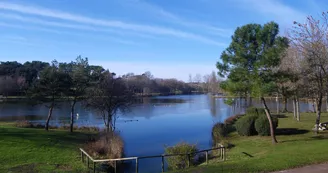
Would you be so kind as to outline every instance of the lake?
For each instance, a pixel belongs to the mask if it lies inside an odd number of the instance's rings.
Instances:
[[[141,98],[127,113],[118,115],[119,117],[116,124],[116,129],[124,140],[125,144],[125,154],[127,157],[132,156],[142,156],[163,154],[165,146],[172,146],[179,142],[184,141],[190,143],[197,144],[199,149],[206,149],[212,147],[211,130],[213,125],[218,122],[222,122],[230,116],[244,112],[244,100],[236,99],[234,106],[229,106],[224,103],[224,99],[220,98],[213,98],[207,95],[180,95],[178,96],[165,96]],[[38,123],[44,123],[47,117],[48,109],[43,105],[39,105],[33,106],[27,103],[12,104],[3,102],[0,106],[0,121],[6,121],[27,120]],[[75,121],[77,125],[104,127],[103,122],[100,116],[90,110],[85,110],[79,102],[76,107],[77,116]],[[58,125],[68,123],[70,118],[70,105],[67,103],[61,103],[54,111],[51,123]],[[150,159],[140,160],[139,172],[161,172],[161,165],[160,158],[156,159]],[[266,101],[272,112],[275,112],[277,106],[275,99],[271,99]],[[312,105],[302,101],[300,106],[302,112],[312,110]],[[253,100],[253,104],[260,106],[259,100]],[[288,104],[289,111],[292,111],[292,104]],[[284,105],[280,105],[281,110]]]

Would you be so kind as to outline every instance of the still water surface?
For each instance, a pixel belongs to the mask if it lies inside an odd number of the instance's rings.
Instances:
[[[197,144],[199,149],[206,149],[212,147],[211,136],[211,129],[214,124],[218,122],[222,122],[230,116],[244,112],[244,101],[236,99],[234,106],[229,106],[225,104],[223,99],[216,99],[206,95],[182,95],[180,96],[162,96],[158,97],[144,98],[138,103],[133,106],[130,111],[124,114],[120,114],[116,124],[116,128],[123,139],[125,143],[125,154],[127,157],[132,156],[139,156],[158,155],[164,153],[164,146],[171,146],[182,141]],[[5,121],[28,120],[39,123],[43,123],[47,117],[48,109],[43,105],[33,106],[27,103],[11,104],[7,103],[5,104],[0,104],[0,120]],[[95,113],[89,110],[84,109],[80,103],[76,107],[77,115],[75,121],[77,125],[96,126],[103,127],[103,120]],[[67,103],[61,103],[54,111],[51,123],[57,125],[69,122],[70,114],[70,105]],[[161,172],[161,164],[160,159],[152,159],[140,160],[140,164],[139,168],[140,172]],[[300,106],[302,112],[312,110],[312,105],[308,103],[302,102]],[[276,101],[272,99],[267,101],[273,113],[277,107]],[[254,99],[253,104],[260,106],[260,102]],[[292,111],[292,105],[288,103],[288,109]],[[284,105],[280,105],[281,110]]]

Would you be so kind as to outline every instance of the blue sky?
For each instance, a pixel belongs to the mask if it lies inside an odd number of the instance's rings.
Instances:
[[[0,0],[0,61],[11,61],[15,60],[21,62],[36,60],[50,61],[54,59],[68,62],[75,59],[79,55],[89,58],[90,64],[102,65],[103,67],[120,75],[130,72],[140,74],[149,70],[155,77],[170,78],[174,77],[186,81],[189,74],[208,74],[216,69],[215,64],[219,59],[221,52],[229,45],[231,36],[236,27],[251,23],[258,23],[263,24],[270,21],[275,21],[280,24],[282,36],[291,25],[294,20],[302,22],[307,15],[319,16],[321,12],[328,10],[328,3],[323,0],[231,0],[224,1],[215,0],[81,0]]]

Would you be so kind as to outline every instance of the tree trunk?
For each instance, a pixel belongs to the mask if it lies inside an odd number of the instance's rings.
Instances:
[[[322,100],[322,96],[319,96],[319,98],[316,105],[316,112],[317,116],[316,121],[316,132],[318,135],[319,130],[319,126],[321,114],[321,110]]]
[[[316,110],[317,106],[316,108],[315,104],[316,106],[315,101],[313,98],[312,104],[313,108],[313,112],[316,113],[317,112]]]
[[[282,112],[288,112],[287,106],[288,102],[288,101],[287,97],[284,97],[284,111]]]
[[[326,93],[326,103],[325,101],[326,105],[326,112],[328,112],[328,93]]]
[[[279,114],[279,103],[280,105],[279,100],[278,94],[276,98],[277,108],[277,114]]]
[[[111,123],[112,119],[111,111],[108,111],[108,115],[107,119],[106,130],[108,132],[112,131]]]
[[[45,126],[45,130],[48,131],[49,127],[49,122],[52,115],[53,110],[54,106],[54,103],[52,103],[49,109],[48,115]]]
[[[300,98],[296,97],[296,113],[297,121],[300,121],[300,106],[299,99]]]
[[[249,106],[247,107],[251,107],[252,105],[252,98],[250,94],[249,99]]]
[[[273,127],[273,124],[271,115],[269,110],[266,104],[264,97],[261,97],[261,99],[263,106],[265,110],[266,115],[269,122],[270,127],[270,131],[272,139],[272,143],[274,144],[278,143],[277,142],[275,134],[275,131]]]
[[[294,99],[293,97],[293,114],[295,119],[297,116],[297,103],[295,102],[297,102],[295,97]]]
[[[245,92],[245,107],[246,109],[248,105],[247,102],[248,97],[247,96],[247,92]]]
[[[74,113],[76,101],[75,98],[71,106],[71,113],[70,128],[70,132],[73,132],[74,120]]]

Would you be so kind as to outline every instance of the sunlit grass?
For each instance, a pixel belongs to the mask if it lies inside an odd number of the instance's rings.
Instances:
[[[81,163],[78,147],[86,142],[90,133],[85,133],[75,132],[71,134],[67,131],[57,130],[46,131],[42,129],[22,128],[13,127],[13,123],[0,123],[0,164],[1,162],[0,172],[67,172],[85,172],[86,168]]]
[[[228,138],[229,142],[235,145],[234,147],[228,150],[227,157],[227,161],[223,163],[219,163],[215,160],[211,160],[209,165],[203,165],[183,171],[186,172],[202,172],[206,173],[229,172],[267,172],[287,169],[301,166],[311,164],[326,162],[328,161],[328,132],[323,132],[318,135],[314,134],[311,130],[314,126],[316,115],[311,113],[301,113],[301,122],[298,122],[292,118],[293,114],[287,114],[287,118],[280,118],[279,122],[277,139],[279,143],[275,145],[271,144],[271,137],[265,137],[256,136],[248,137],[239,137],[236,133],[232,133]],[[321,122],[328,121],[328,114],[322,114]]]

